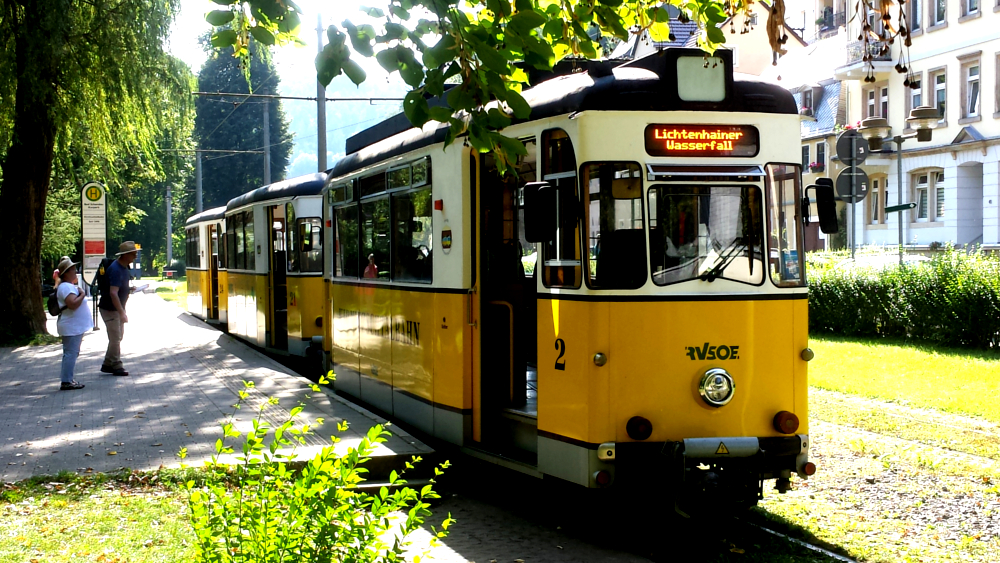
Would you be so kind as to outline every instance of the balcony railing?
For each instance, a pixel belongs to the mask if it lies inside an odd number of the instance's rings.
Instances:
[[[841,26],[846,26],[846,12],[841,12],[839,13],[825,13],[822,17],[823,22],[817,22],[821,30],[835,29]]]
[[[890,50],[884,42],[878,41],[868,42],[867,51],[871,56],[871,60],[876,61],[890,61],[891,63],[892,58]],[[847,44],[847,54],[846,65],[852,65],[863,61],[866,50],[865,42],[861,41],[855,41]]]

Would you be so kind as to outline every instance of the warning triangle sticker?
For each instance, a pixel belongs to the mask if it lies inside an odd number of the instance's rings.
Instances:
[[[729,451],[723,442],[720,442],[719,446],[716,451],[715,453],[718,455],[725,454],[729,454],[730,452]]]

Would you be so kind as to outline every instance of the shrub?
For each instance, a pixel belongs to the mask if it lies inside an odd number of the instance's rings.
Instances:
[[[929,264],[895,265],[882,269],[851,269],[831,268],[819,257],[810,257],[807,261],[810,271],[810,330],[852,336],[907,338],[952,346],[991,348],[1000,347],[1000,258],[979,252],[967,253],[949,248],[937,255]]]
[[[287,464],[295,458],[295,444],[304,444],[304,436],[311,432],[309,424],[294,424],[302,406],[291,409],[289,418],[273,430],[260,415],[278,400],[270,397],[260,407],[251,431],[245,434],[237,465],[222,464],[219,456],[233,453],[225,439],[241,437],[230,420],[222,423],[223,437],[216,441],[216,454],[205,466],[211,476],[199,487],[192,481],[187,482],[191,519],[197,539],[197,561],[217,563],[328,562],[384,562],[408,560],[406,537],[420,526],[430,514],[427,500],[439,498],[429,483],[418,492],[408,487],[394,470],[389,479],[393,492],[382,486],[377,493],[367,493],[358,489],[367,470],[362,467],[379,443],[384,442],[388,433],[380,424],[370,429],[358,446],[338,455],[332,445],[325,447],[296,472]],[[240,392],[237,410],[246,401],[253,382],[244,382],[246,389]],[[433,540],[445,536],[451,521],[450,514]],[[437,476],[448,466],[447,462],[434,470]],[[337,430],[344,431],[347,423],[340,423]],[[313,392],[320,392],[319,387],[312,384]],[[281,452],[291,446],[290,454]],[[418,553],[411,560],[421,560]]]

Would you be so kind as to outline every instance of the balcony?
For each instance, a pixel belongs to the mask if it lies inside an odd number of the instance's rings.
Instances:
[[[837,68],[834,75],[838,80],[857,80],[863,78],[867,73],[866,53],[869,54],[876,78],[880,80],[894,70],[894,66],[890,47],[884,42],[879,41],[871,42],[866,47],[863,41],[855,41],[847,43],[845,65]]]

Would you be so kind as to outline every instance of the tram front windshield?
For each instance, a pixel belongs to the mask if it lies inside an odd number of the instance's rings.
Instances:
[[[661,286],[697,279],[712,281],[721,278],[759,286],[764,280],[762,194],[760,188],[755,186],[688,186],[660,185],[649,188],[650,262],[653,282]]]

